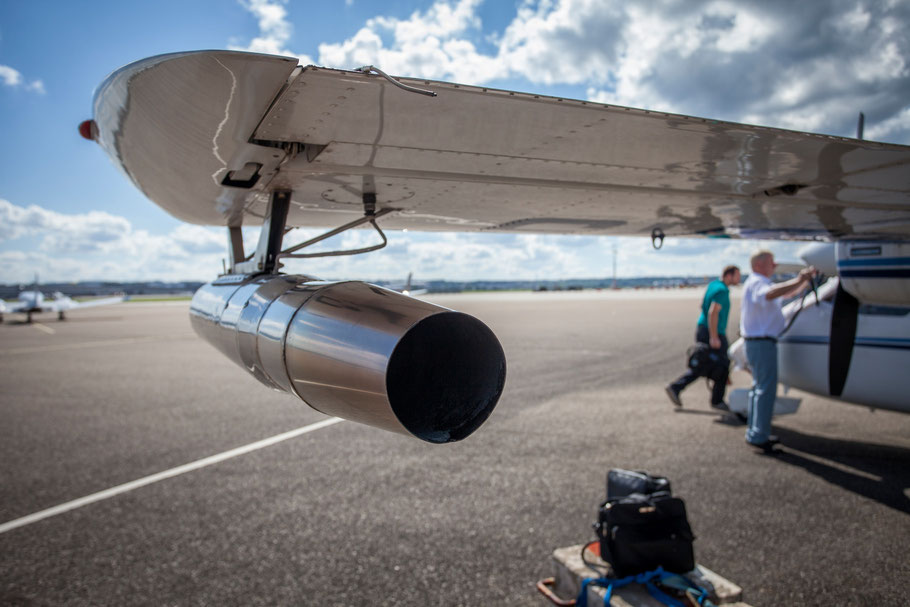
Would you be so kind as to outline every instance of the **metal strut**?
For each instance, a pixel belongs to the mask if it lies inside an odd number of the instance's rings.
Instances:
[[[291,190],[277,190],[272,192],[269,207],[269,213],[263,223],[255,253],[241,263],[232,263],[231,274],[244,274],[275,273],[278,269],[278,259],[285,231],[285,227],[291,199]],[[236,240],[239,236],[239,229],[229,229],[232,243],[231,251],[232,255],[242,254],[242,244],[236,246]]]
[[[271,203],[271,213],[268,220],[268,231],[265,257],[262,271],[268,273],[275,273],[279,270],[277,262],[285,232],[286,222],[291,199],[291,191],[282,190],[273,192]],[[264,224],[263,231],[267,228]]]

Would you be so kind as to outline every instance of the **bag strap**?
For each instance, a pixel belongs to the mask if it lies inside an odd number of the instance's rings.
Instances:
[[[622,578],[611,578],[607,577],[593,578],[585,578],[582,583],[580,592],[576,600],[576,607],[587,607],[587,590],[590,585],[600,586],[606,589],[603,605],[609,607],[614,588],[619,588],[634,583],[642,584],[653,598],[670,607],[686,607],[683,603],[671,597],[659,589],[656,584],[660,583],[684,591],[702,607],[714,607],[713,603],[707,599],[708,592],[684,576],[667,572],[661,566],[653,570]]]
[[[663,578],[660,583],[665,586],[684,591],[692,602],[704,607],[715,607],[712,601],[708,600],[709,593],[706,589],[698,585],[684,575],[676,574],[670,574]]]

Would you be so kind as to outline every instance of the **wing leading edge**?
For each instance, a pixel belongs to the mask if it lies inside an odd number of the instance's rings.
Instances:
[[[361,72],[297,66],[292,59],[226,51],[206,51],[151,58],[122,68],[101,85],[94,104],[99,140],[114,160],[148,197],[177,217],[195,223],[233,226],[262,222],[272,189],[293,191],[287,224],[299,226],[335,226],[362,215],[363,193],[375,193],[378,207],[398,210],[382,218],[383,227],[427,230],[649,235],[655,227],[670,235],[715,235],[809,239],[866,238],[907,239],[910,232],[910,147],[796,132],[440,82],[401,79],[405,83],[436,92],[436,98],[403,90],[381,76]]]

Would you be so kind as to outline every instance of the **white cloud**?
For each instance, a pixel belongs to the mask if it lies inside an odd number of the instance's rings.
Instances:
[[[4,250],[0,257],[8,262],[0,264],[0,282],[15,282],[28,280],[35,271],[48,280],[144,280],[161,279],[178,280],[212,278],[220,271],[222,258],[226,251],[226,239],[222,230],[182,224],[167,235],[154,235],[144,230],[136,230],[126,218],[99,211],[71,214],[48,210],[36,205],[22,207],[0,198],[0,245]]]
[[[505,64],[513,75],[518,75],[536,83],[551,84],[562,83],[571,84],[607,82],[621,58],[622,46],[622,31],[628,22],[627,14],[620,3],[606,3],[593,0],[564,0],[557,2],[540,2],[536,6],[531,2],[525,2],[510,25],[506,28],[500,40],[497,59]]]
[[[87,244],[108,242],[130,228],[126,219],[97,211],[76,215],[67,215],[47,210],[37,206],[20,207],[0,198],[0,240],[16,239],[24,236],[43,235],[59,238],[59,234],[67,233],[66,240],[61,239],[57,241]],[[82,245],[74,248],[84,248]]]
[[[758,248],[769,248],[781,260],[798,262],[797,252],[806,244],[797,242],[668,238],[661,250],[655,250],[647,237],[605,237],[528,234],[428,233],[390,232],[388,247],[366,255],[304,260],[287,260],[285,270],[327,278],[402,279],[410,272],[421,281],[440,279],[455,281],[488,280],[535,280],[573,278],[604,278],[612,276],[613,246],[617,247],[617,272],[619,277],[642,276],[715,276],[727,263],[748,267],[749,256]],[[364,229],[345,233],[330,245],[336,248],[362,247],[377,241],[376,235]],[[315,235],[316,231],[308,231],[296,238],[302,240]]]
[[[777,26],[777,19],[768,15],[754,13],[747,8],[720,3],[709,8],[706,14],[716,11],[713,16],[719,16],[730,20],[733,26],[717,34],[714,45],[719,52],[726,53],[736,53],[753,52],[760,49],[771,37]]]
[[[415,11],[406,19],[379,16],[369,20],[352,38],[339,43],[319,44],[319,64],[349,69],[367,65],[374,65],[391,74],[439,79],[448,78],[468,82],[482,82],[505,74],[504,67],[495,58],[480,54],[470,39],[481,35],[481,22],[475,13],[482,0],[458,0],[454,2],[438,1],[423,12]],[[385,42],[386,38],[392,42],[388,46]]]
[[[285,7],[287,0],[240,0],[241,5],[257,19],[260,35],[256,37],[246,45],[229,45],[230,49],[277,55],[298,57],[302,64],[311,64],[315,62],[307,55],[289,50],[287,45],[293,35],[293,26],[288,19],[287,11]]]
[[[13,87],[17,86],[22,83],[22,76],[18,71],[8,66],[0,65],[0,80],[2,80],[5,85]]]
[[[13,88],[22,87],[25,91],[35,92],[39,94],[45,94],[45,88],[42,80],[35,80],[27,82],[19,71],[11,67],[4,65],[0,65],[0,80],[5,85]]]
[[[830,6],[813,3],[731,3],[710,1],[682,4],[675,2],[629,5],[621,58],[613,68],[615,83],[608,87],[588,85],[588,95],[592,100],[764,125],[853,136],[857,112],[866,111],[868,124],[885,123],[903,110],[910,92],[908,61],[910,42],[906,34],[910,11],[905,3],[865,5],[851,0],[842,0]],[[875,131],[882,140],[909,143],[907,129],[879,129]]]
[[[903,132],[910,140],[910,104],[896,114],[884,121],[865,129],[864,137],[874,140],[883,139],[896,132]]]
[[[647,238],[621,237],[587,237],[528,234],[502,234],[390,232],[387,248],[365,255],[286,261],[285,271],[325,278],[349,278],[369,280],[402,280],[411,271],[421,280],[437,279],[460,280],[592,278],[612,276],[612,244],[618,245],[618,276],[701,275],[714,276],[725,263],[745,264],[757,245],[752,241],[688,239],[668,239],[662,251],[654,250]],[[31,280],[36,270],[44,280],[61,281],[96,280],[212,280],[220,271],[228,247],[224,229],[182,224],[165,234],[153,234],[133,227],[125,218],[101,212],[70,214],[51,211],[35,205],[21,207],[0,198],[0,282],[13,283]],[[322,249],[353,249],[378,242],[378,236],[370,230],[352,230],[326,242]],[[796,260],[795,253],[802,243],[770,243],[770,248],[782,259]],[[252,228],[243,233],[247,252],[254,250],[259,230]],[[322,231],[313,229],[296,231],[286,244],[311,238]],[[28,243],[37,239],[37,248]]]
[[[902,111],[910,94],[910,4],[897,2],[869,4],[853,0],[835,0],[831,3],[743,2],[719,0],[610,3],[593,0],[521,0],[512,21],[499,32],[483,31],[478,15],[479,0],[440,0],[406,18],[375,16],[348,40],[319,45],[319,63],[332,67],[350,68],[371,64],[397,75],[453,80],[473,84],[520,79],[540,85],[582,86],[594,101],[840,135],[853,135],[857,113],[864,110],[869,124],[886,123]],[[910,136],[905,128],[874,130],[884,140],[908,143]],[[493,40],[493,52],[480,51],[480,40]]]
[[[485,36],[480,18],[476,14],[481,0],[439,0],[424,11],[416,11],[405,19],[379,16],[369,20],[354,36],[344,42],[319,45],[319,60],[322,65],[346,68],[372,64],[397,75],[453,80],[475,84],[518,75],[534,83],[582,82],[589,78],[601,82],[607,77],[609,61],[615,58],[615,45],[622,14],[604,4],[589,0],[569,0],[555,4],[544,1],[535,6],[530,2],[522,2],[515,18],[501,34],[492,36],[499,49],[495,55],[482,54],[475,43]]]

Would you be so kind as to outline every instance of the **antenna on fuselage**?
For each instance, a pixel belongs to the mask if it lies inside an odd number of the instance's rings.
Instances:
[[[857,134],[857,139],[861,140],[863,139],[864,123],[864,113],[860,112],[858,117]]]

